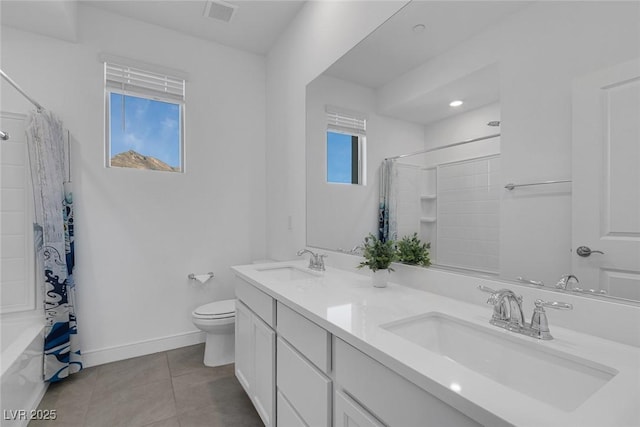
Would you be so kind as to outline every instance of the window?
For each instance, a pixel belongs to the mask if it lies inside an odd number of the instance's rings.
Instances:
[[[182,172],[184,168],[184,125],[185,79],[166,74],[127,65],[121,65],[122,60],[117,62],[105,60],[106,126],[106,167],[119,167],[176,172]]]
[[[327,183],[356,184],[365,185],[366,169],[365,151],[366,145],[366,119],[362,114],[350,112],[334,107],[326,106],[327,116]]]

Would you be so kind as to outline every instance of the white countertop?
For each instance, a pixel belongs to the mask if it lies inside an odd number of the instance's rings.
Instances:
[[[392,283],[387,288],[374,288],[368,276],[329,267],[314,278],[285,281],[269,279],[258,270],[270,267],[294,266],[308,271],[306,260],[266,264],[255,264],[232,267],[238,275],[269,295],[313,321],[334,335],[352,345],[466,415],[485,425],[549,426],[604,427],[640,426],[640,349],[556,326],[550,321],[550,328],[555,340],[544,341],[503,330],[489,324],[492,313],[491,305],[484,307]],[[509,339],[517,339],[606,366],[617,372],[615,376],[572,412],[562,410],[507,387],[452,360],[428,350],[380,327],[387,323],[430,312],[438,312],[509,335]],[[522,365],[522,375],[537,375]]]

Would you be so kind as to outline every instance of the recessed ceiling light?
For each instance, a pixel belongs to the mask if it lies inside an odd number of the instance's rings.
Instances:
[[[451,104],[448,104],[452,107],[458,107],[462,105],[463,103],[463,101],[461,100],[455,100],[449,103]]]
[[[423,24],[418,24],[414,26],[413,25],[412,31],[413,29],[413,32],[417,34],[417,33],[421,33],[425,31],[426,30],[426,26]]]

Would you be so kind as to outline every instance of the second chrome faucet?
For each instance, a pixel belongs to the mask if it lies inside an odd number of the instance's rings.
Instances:
[[[302,249],[297,252],[297,256],[302,256],[305,252],[310,254],[309,264],[308,268],[318,271],[325,271],[324,259],[328,256],[325,254],[318,254],[311,251],[307,249]]]
[[[496,291],[483,285],[479,285],[477,289],[491,294],[486,303],[494,306],[493,316],[490,323],[496,326],[518,333],[539,339],[546,340],[550,340],[554,338],[550,333],[548,322],[544,308],[565,309],[574,309],[571,304],[560,302],[552,302],[544,301],[539,299],[535,301],[535,307],[530,324],[525,321],[522,309],[522,297],[517,295],[512,291],[508,289],[503,289]]]

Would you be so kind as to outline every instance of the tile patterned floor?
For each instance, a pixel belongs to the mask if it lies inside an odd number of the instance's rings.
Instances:
[[[233,364],[212,368],[203,365],[204,344],[191,346],[89,368],[59,383],[51,384],[38,408],[48,410],[56,409],[57,417],[55,421],[31,421],[29,427],[206,427],[263,427],[262,422],[247,396],[235,377]]]

